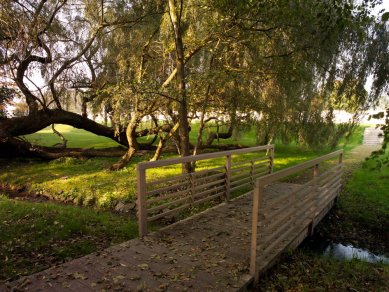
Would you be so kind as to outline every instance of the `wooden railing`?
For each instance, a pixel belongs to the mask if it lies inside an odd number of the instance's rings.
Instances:
[[[291,237],[301,234],[305,229],[309,228],[313,229],[313,222],[317,223],[320,219],[315,221],[323,209],[330,204],[337,195],[341,184],[342,161],[343,151],[339,150],[329,154],[271,174],[262,177],[256,180],[253,196],[252,232],[251,245],[250,273],[257,282],[258,279],[259,265],[265,263],[264,259],[270,255],[277,253],[279,248],[286,245],[281,244],[291,241]],[[294,185],[293,191],[275,195],[263,190],[265,186],[310,168],[313,168],[313,175],[311,180],[304,184],[298,185]],[[323,173],[319,174],[319,164],[338,156],[338,160],[335,166],[332,165],[327,169]]]
[[[220,198],[229,201],[231,194],[237,191],[252,191],[254,185],[255,179],[264,175],[271,173],[273,169],[274,151],[274,145],[267,145],[228,151],[202,154],[198,155],[148,162],[139,163],[137,169],[137,200],[139,227],[139,233],[141,237],[147,234],[147,222],[153,221],[176,213],[184,210],[196,205]],[[146,170],[194,162],[199,163],[205,160],[214,159],[217,158],[224,158],[222,166],[205,169],[184,174],[178,174],[167,177],[155,179],[150,179],[146,174]],[[256,153],[262,151],[262,155],[247,158],[241,154]]]

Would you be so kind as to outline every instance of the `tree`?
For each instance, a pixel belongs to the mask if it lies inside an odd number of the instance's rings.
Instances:
[[[120,26],[132,26],[151,15],[156,13],[145,10],[143,14],[129,15],[124,18],[105,18],[104,13],[104,8],[110,4],[109,0],[86,4],[82,1],[52,1],[42,0],[36,3],[32,3],[28,1],[3,1],[0,7],[2,26],[0,44],[0,69],[4,77],[16,87],[23,96],[28,107],[29,111],[27,116],[4,119],[0,121],[0,137],[13,137],[33,133],[51,124],[58,123],[66,124],[111,138],[124,145],[128,145],[125,132],[115,133],[115,129],[98,124],[86,116],[86,103],[91,101],[96,97],[96,93],[105,83],[98,79],[98,42],[104,34]],[[82,114],[66,111],[63,106],[68,91],[76,89],[89,88],[85,92],[88,96],[84,97],[83,110]],[[33,76],[41,75],[44,85],[34,84]]]

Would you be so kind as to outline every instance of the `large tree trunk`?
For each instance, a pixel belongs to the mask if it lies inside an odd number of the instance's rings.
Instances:
[[[0,119],[0,138],[14,137],[31,134],[43,129],[53,124],[64,124],[72,126],[76,128],[83,129],[94,134],[110,138],[115,141],[124,146],[128,146],[127,136],[125,132],[121,132],[118,136],[113,128],[105,126],[87,118],[83,118],[81,115],[63,110],[54,109],[52,110],[40,110],[34,115],[4,119]],[[135,137],[140,137],[159,133],[159,131],[169,132],[172,128],[172,125],[168,124],[157,126],[151,129],[145,129],[135,133]],[[143,144],[138,146],[144,150],[156,149],[151,145],[143,145]]]
[[[59,148],[53,147],[37,146],[33,145],[27,141],[21,139],[15,138],[9,137],[11,138],[0,138],[0,157],[4,158],[23,157],[29,157],[38,158],[46,160],[51,160],[63,157],[83,158],[100,157],[119,157],[123,155],[126,151],[123,147],[118,147],[99,149],[68,148]]]
[[[180,6],[181,10],[179,14],[177,14],[177,8],[174,0],[169,0],[169,13],[172,26],[174,33],[176,52],[177,79],[178,81],[179,103],[179,126],[180,148],[181,155],[182,157],[190,155],[189,134],[188,112],[187,105],[186,87],[185,80],[185,66],[184,47],[182,38],[181,19],[181,15],[183,2],[180,0]],[[182,172],[187,173],[191,171],[191,163],[183,163],[182,166]]]
[[[107,137],[112,139],[125,146],[129,146],[128,145],[125,133],[121,133],[119,136],[115,135],[114,129],[107,127],[87,118],[84,118],[79,114],[57,109],[50,110],[41,110],[32,115],[21,117],[17,117],[6,119],[0,119],[0,137],[13,137],[30,134],[37,132],[52,124],[64,124],[72,126],[76,128],[83,129],[94,134]]]

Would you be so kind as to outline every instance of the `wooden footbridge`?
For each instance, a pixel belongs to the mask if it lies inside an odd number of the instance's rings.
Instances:
[[[339,191],[341,181],[342,151],[337,151],[322,157],[273,173],[274,147],[270,145],[237,150],[150,162],[140,163],[138,167],[138,206],[139,230],[141,237],[90,255],[72,261],[11,283],[9,287],[16,290],[41,291],[236,291],[256,282],[261,274],[275,262],[283,252],[299,245],[330,209]],[[181,219],[180,215],[187,218],[153,232],[147,232],[154,221]],[[176,166],[182,163],[196,164],[196,171],[188,174],[181,174]],[[301,173],[297,183],[290,183],[295,175]],[[200,213],[190,216],[195,208]]]

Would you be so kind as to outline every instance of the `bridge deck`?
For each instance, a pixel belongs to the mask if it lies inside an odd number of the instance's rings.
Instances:
[[[248,274],[250,254],[252,196],[243,196],[228,204],[222,204],[197,215],[150,234],[142,240],[138,238],[107,249],[69,262],[11,283],[10,287],[16,287],[21,290],[36,291],[105,291],[141,291],[156,290],[183,291],[187,290],[198,291],[235,291],[247,284],[252,279]],[[292,191],[299,185],[280,183],[266,187],[265,192],[271,193],[275,198],[279,194]],[[262,269],[283,251],[299,234],[295,233],[290,235],[287,241],[281,243],[276,253],[266,258],[261,264]]]

